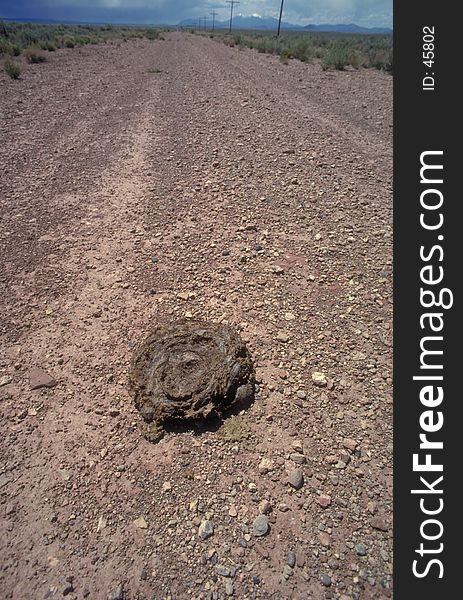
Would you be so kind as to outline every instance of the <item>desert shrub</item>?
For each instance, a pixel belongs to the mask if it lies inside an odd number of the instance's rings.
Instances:
[[[7,60],[4,65],[4,70],[7,75],[12,79],[18,79],[20,75],[22,70],[20,65],[19,64],[12,61]]]
[[[322,60],[322,69],[325,70],[331,69],[342,70],[349,64],[347,51],[344,47],[335,46],[328,50]]]
[[[54,42],[50,41],[47,40],[40,43],[40,48],[43,50],[51,51],[55,51],[56,50],[56,46]]]
[[[35,47],[30,47],[32,48],[27,48],[23,53],[28,63],[35,64],[42,63],[46,61],[46,57],[40,49]]]
[[[74,38],[70,37],[64,37],[62,41],[62,43],[63,47],[68,48],[74,48],[75,46],[75,42]]]

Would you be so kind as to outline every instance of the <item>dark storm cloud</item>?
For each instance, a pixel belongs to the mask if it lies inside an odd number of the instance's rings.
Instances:
[[[229,6],[224,2],[208,0],[0,0],[0,16],[8,18],[42,18],[42,19],[138,23],[175,23],[187,18],[208,15],[211,10],[216,10],[221,20],[229,15]],[[367,26],[392,26],[392,0],[285,0],[284,20],[296,24],[319,23],[354,23]],[[236,6],[236,14],[249,15],[253,14],[265,17],[278,15],[281,0],[240,0],[240,4]]]

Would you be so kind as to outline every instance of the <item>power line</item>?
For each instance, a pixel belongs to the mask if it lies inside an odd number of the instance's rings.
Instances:
[[[212,15],[212,31],[214,31],[215,27],[215,17],[216,17],[218,13],[214,11],[213,10],[210,14]]]
[[[280,34],[281,21],[283,12],[283,10],[284,0],[281,0],[280,12],[279,17],[277,35],[278,38]]]
[[[231,5],[230,19],[229,32],[230,34],[232,30],[233,11],[234,6],[235,4],[239,4],[240,2],[236,0],[227,0],[225,1]]]

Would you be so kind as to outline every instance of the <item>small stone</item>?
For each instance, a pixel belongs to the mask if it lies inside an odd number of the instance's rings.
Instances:
[[[289,342],[290,338],[290,337],[287,333],[279,331],[277,335],[277,340],[282,342],[285,343]]]
[[[163,492],[170,492],[172,490],[172,486],[170,481],[166,481],[165,483],[164,481],[162,488]]]
[[[227,581],[225,585],[225,592],[227,596],[232,596],[234,593],[234,587],[232,582],[231,581]]]
[[[109,415],[112,417],[116,417],[120,415],[120,410],[116,407],[110,407],[108,411]]]
[[[307,396],[306,392],[303,390],[298,390],[296,393],[297,397],[304,400]]]
[[[4,386],[10,383],[11,383],[12,379],[11,377],[7,375],[4,375],[0,377],[0,387]]]
[[[306,463],[306,457],[302,454],[296,453],[292,453],[290,456],[290,460],[291,460],[297,464],[299,464],[301,465]]]
[[[265,500],[263,500],[259,505],[259,509],[260,513],[264,515],[269,514],[272,510],[272,506],[269,501]]]
[[[123,584],[119,584],[113,591],[108,594],[107,599],[108,600],[124,600],[125,596],[123,586],[124,588]]]
[[[296,469],[291,470],[288,475],[288,482],[291,486],[297,490],[298,490],[302,487],[304,483],[304,479],[303,474],[301,469],[296,468]]]
[[[320,544],[325,547],[330,547],[331,543],[331,538],[329,534],[325,532],[321,532],[318,537],[319,537]]]
[[[301,568],[304,567],[305,561],[305,556],[303,552],[302,551],[298,551],[296,554],[296,562],[297,566]]]
[[[355,545],[355,550],[358,556],[365,556],[367,553],[367,548],[364,543],[359,543]]]
[[[253,521],[253,535],[257,537],[265,536],[269,530],[269,526],[268,517],[265,515],[260,515]]]
[[[273,461],[269,459],[264,457],[260,462],[258,467],[259,473],[264,474],[266,474],[274,469],[274,463]]]
[[[358,445],[356,441],[350,438],[344,438],[342,442],[343,447],[347,449],[352,452],[354,452]]]
[[[141,516],[139,517],[133,521],[133,524],[138,528],[142,529],[146,529],[148,528],[148,524],[144,518],[145,517]]]
[[[376,516],[370,519],[370,523],[371,527],[377,530],[384,531],[384,532],[388,531],[388,527],[383,517],[379,515]]]
[[[107,518],[106,520],[105,516],[101,515],[99,518],[97,526],[97,533],[104,529],[105,528],[107,524]]]
[[[260,584],[261,580],[260,577],[254,575],[252,578],[252,581],[254,585],[256,585]]]
[[[215,569],[217,574],[224,577],[230,577],[231,575],[231,569],[223,565],[216,565]]]
[[[30,386],[31,390],[35,390],[41,388],[51,388],[57,385],[57,381],[50,375],[41,369],[37,368],[34,368],[29,371],[29,378]]]
[[[68,470],[64,469],[59,469],[59,471],[58,472],[62,480],[67,482],[68,481],[71,479],[72,475]]]
[[[228,511],[229,516],[233,517],[237,517],[238,513],[236,506],[231,505]]]
[[[285,579],[289,579],[289,577],[293,575],[293,569],[290,565],[286,564],[283,569],[283,576]]]
[[[303,453],[303,444],[301,440],[294,440],[292,443],[292,447],[295,451],[299,453]]]
[[[214,527],[212,522],[208,520],[203,520],[200,525],[198,531],[198,535],[200,539],[205,540],[212,536],[214,532]]]
[[[297,317],[291,312],[286,312],[284,316],[284,318],[286,321],[290,321],[295,319]]]
[[[296,564],[296,556],[295,552],[291,551],[288,552],[287,561],[288,565],[293,569]]]
[[[320,580],[323,586],[327,587],[331,586],[332,582],[331,578],[327,575],[326,574],[322,574],[320,577]]]
[[[312,380],[314,384],[315,385],[319,387],[326,387],[327,383],[327,379],[325,374],[321,372],[313,372],[311,376],[312,376]]]
[[[322,496],[318,496],[316,500],[319,505],[323,508],[326,508],[330,506],[331,504],[331,497],[327,495],[320,495]]]

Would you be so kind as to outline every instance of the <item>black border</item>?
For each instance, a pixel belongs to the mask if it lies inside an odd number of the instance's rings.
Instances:
[[[394,550],[394,600],[459,598],[458,572],[460,560],[459,541],[463,534],[459,513],[463,510],[459,488],[462,459],[463,431],[458,411],[463,387],[459,380],[460,361],[459,340],[463,330],[459,312],[460,282],[463,231],[458,218],[463,201],[457,185],[460,153],[458,141],[462,110],[456,107],[462,104],[457,88],[460,80],[459,42],[461,38],[455,4],[425,0],[418,2],[400,2],[394,2]],[[439,568],[433,566],[426,577],[416,578],[412,571],[413,561],[418,557],[425,564],[415,552],[421,541],[420,525],[427,517],[420,511],[419,496],[410,493],[420,485],[419,474],[412,471],[412,455],[419,451],[420,415],[425,408],[420,404],[419,393],[422,383],[413,381],[413,376],[419,374],[421,329],[419,318],[424,311],[420,304],[420,270],[423,265],[419,255],[421,245],[432,246],[438,233],[426,231],[420,226],[420,195],[424,187],[420,182],[420,154],[428,150],[443,150],[443,164],[444,224],[442,229],[444,256],[442,263],[445,275],[443,285],[451,289],[454,296],[454,306],[444,311],[443,352],[444,399],[440,408],[444,416],[444,426],[433,438],[443,440],[444,448],[433,459],[441,458],[444,466],[443,493],[444,507],[439,516],[445,530],[440,541],[444,545],[442,553],[428,556],[441,559],[444,569],[443,578],[439,579]],[[423,64],[423,26],[435,26],[435,62],[432,69],[435,75],[435,91],[422,91],[422,80],[428,70]]]

